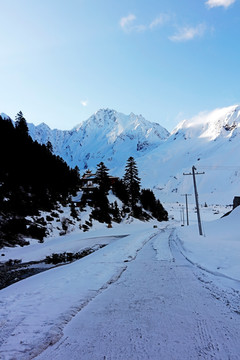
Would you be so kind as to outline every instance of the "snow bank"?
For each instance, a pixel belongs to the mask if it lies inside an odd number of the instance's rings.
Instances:
[[[75,230],[74,232],[61,236],[57,236],[49,238],[45,238],[43,243],[39,243],[38,241],[30,239],[30,245],[22,247],[18,246],[11,248],[7,247],[0,249],[0,261],[4,262],[10,259],[17,259],[23,262],[38,261],[45,259],[45,257],[53,253],[74,252],[72,253],[78,252],[86,248],[93,247],[100,244],[108,244],[115,240],[119,236],[127,235],[136,229],[136,227],[140,229],[146,227],[146,224],[134,219],[132,224],[126,224],[126,222],[119,224],[114,224],[114,228],[107,228],[106,224],[94,223],[95,228],[88,232],[83,232],[80,230]],[[155,222],[153,221],[147,225],[152,227]]]
[[[127,267],[127,263],[136,257],[137,253],[149,239],[155,235],[159,230],[153,228],[153,223],[144,223],[136,222],[128,226],[132,235],[117,239],[107,246],[88,256],[71,264],[49,270],[16,283],[0,291],[1,306],[0,315],[0,358],[4,360],[11,359],[25,360],[33,358],[51,344],[58,340],[64,327],[78,311],[91,301],[96,295],[115,281]],[[75,235],[71,234],[68,238],[70,244]]]
[[[216,274],[231,278],[240,281],[240,268],[239,264],[240,254],[240,207],[238,207],[228,216],[205,224],[204,227],[205,236],[199,236],[197,226],[193,226],[182,228],[177,230],[177,235],[182,242],[185,255],[193,262],[202,267]]]

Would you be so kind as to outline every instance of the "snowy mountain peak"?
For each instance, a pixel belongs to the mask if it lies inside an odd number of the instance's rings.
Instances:
[[[207,200],[217,203],[223,201],[230,203],[235,195],[239,195],[240,173],[239,163],[240,139],[240,105],[232,106],[201,113],[191,119],[185,120],[179,124],[170,136],[167,130],[158,124],[150,122],[141,115],[130,114],[126,115],[110,109],[100,109],[88,119],[80,124],[70,131],[52,130],[45,124],[38,125],[28,124],[29,132],[32,138],[40,143],[45,144],[50,141],[53,147],[53,152],[63,158],[70,167],[78,166],[82,175],[86,169],[96,170],[96,165],[103,161],[111,171],[111,175],[122,176],[127,159],[132,156],[136,159],[143,187],[154,189],[157,196],[166,201],[181,201],[181,194],[193,192],[191,177],[183,176],[183,172],[188,173],[194,164],[199,171],[205,171],[206,175],[198,177],[199,194],[207,194]]]
[[[182,121],[173,131],[172,134],[175,138],[181,136],[185,137],[185,139],[194,138],[204,138],[208,140],[214,140],[220,137],[228,138],[235,137],[237,132],[239,134],[240,122],[240,106],[237,105],[221,108],[216,109],[210,112],[204,112],[199,114],[191,119]]]
[[[159,144],[167,139],[169,135],[168,131],[159,124],[149,122],[140,115],[131,114],[127,115],[118,112],[112,109],[100,109],[88,119],[79,124],[70,131],[53,130],[43,123],[37,126],[28,123],[29,133],[32,138],[42,144],[46,144],[49,140],[53,147],[53,152],[57,155],[61,156],[71,167],[78,166],[80,170],[88,168],[94,169],[99,162],[104,161],[107,166],[112,169],[123,165],[129,156],[139,157],[150,150],[159,146]]]

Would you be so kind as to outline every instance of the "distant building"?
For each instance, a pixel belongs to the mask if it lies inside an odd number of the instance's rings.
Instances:
[[[240,205],[240,196],[235,196],[233,200],[233,209],[237,208],[236,207]]]
[[[109,175],[110,184],[113,185],[118,179],[118,177],[110,176]]]
[[[81,179],[81,183],[82,191],[85,193],[87,193],[91,194],[93,191],[97,186],[96,173],[93,173],[88,169],[82,177]],[[109,176],[110,184],[113,185],[118,178],[119,177]]]
[[[92,193],[92,192],[96,187],[96,174],[91,172],[89,169],[88,169],[84,175],[82,176],[81,181],[81,185],[83,192],[88,193]]]

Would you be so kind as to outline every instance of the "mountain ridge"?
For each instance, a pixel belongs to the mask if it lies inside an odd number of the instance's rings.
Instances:
[[[28,124],[29,133],[32,138],[37,141],[46,144],[49,140],[52,144],[54,153],[60,156],[72,167],[78,166],[81,169],[94,168],[100,161],[104,161],[108,167],[119,166],[119,162],[122,162],[123,152],[125,162],[130,155],[137,157],[150,149],[156,148],[160,142],[165,140],[169,136],[169,132],[159,124],[150,122],[142,117],[142,115],[136,115],[132,113],[128,116],[110,109],[101,109],[88,119],[77,125],[71,130],[52,130],[45,124],[38,125]],[[115,160],[115,153],[122,153],[120,161]]]
[[[29,132],[33,139],[46,144],[48,140],[52,143],[54,153],[60,156],[72,167],[79,166],[81,174],[88,168],[95,170],[97,164],[103,161],[110,170],[112,175],[123,176],[126,161],[132,155],[136,160],[139,169],[139,173],[144,187],[153,189],[156,195],[163,201],[181,201],[181,193],[187,193],[192,192],[192,177],[183,176],[183,172],[190,172],[193,165],[198,169],[202,170],[207,169],[205,176],[198,176],[199,190],[207,201],[213,203],[231,203],[234,196],[239,194],[240,184],[240,168],[238,159],[240,151],[240,105],[234,105],[229,107],[219,108],[209,112],[204,112],[182,122],[170,133],[159,124],[149,122],[140,115],[131,114],[125,115],[110,109],[100,109],[88,119],[77,125],[71,130],[52,130],[44,123],[37,126],[28,123]]]

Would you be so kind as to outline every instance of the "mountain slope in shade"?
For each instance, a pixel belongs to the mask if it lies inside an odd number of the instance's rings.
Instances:
[[[51,130],[46,124],[41,124],[37,126],[29,123],[29,132],[33,140],[43,143],[52,142],[54,153],[61,156],[71,167],[78,166],[80,170],[90,168],[95,168],[98,163],[102,161],[110,168],[116,168],[124,164],[129,156],[133,156],[137,158],[148,151],[155,148],[164,140],[169,136],[168,131],[158,124],[147,121],[141,115],[137,116],[132,113],[128,116],[109,109],[104,109],[99,111],[87,120],[78,125],[70,131]]]

